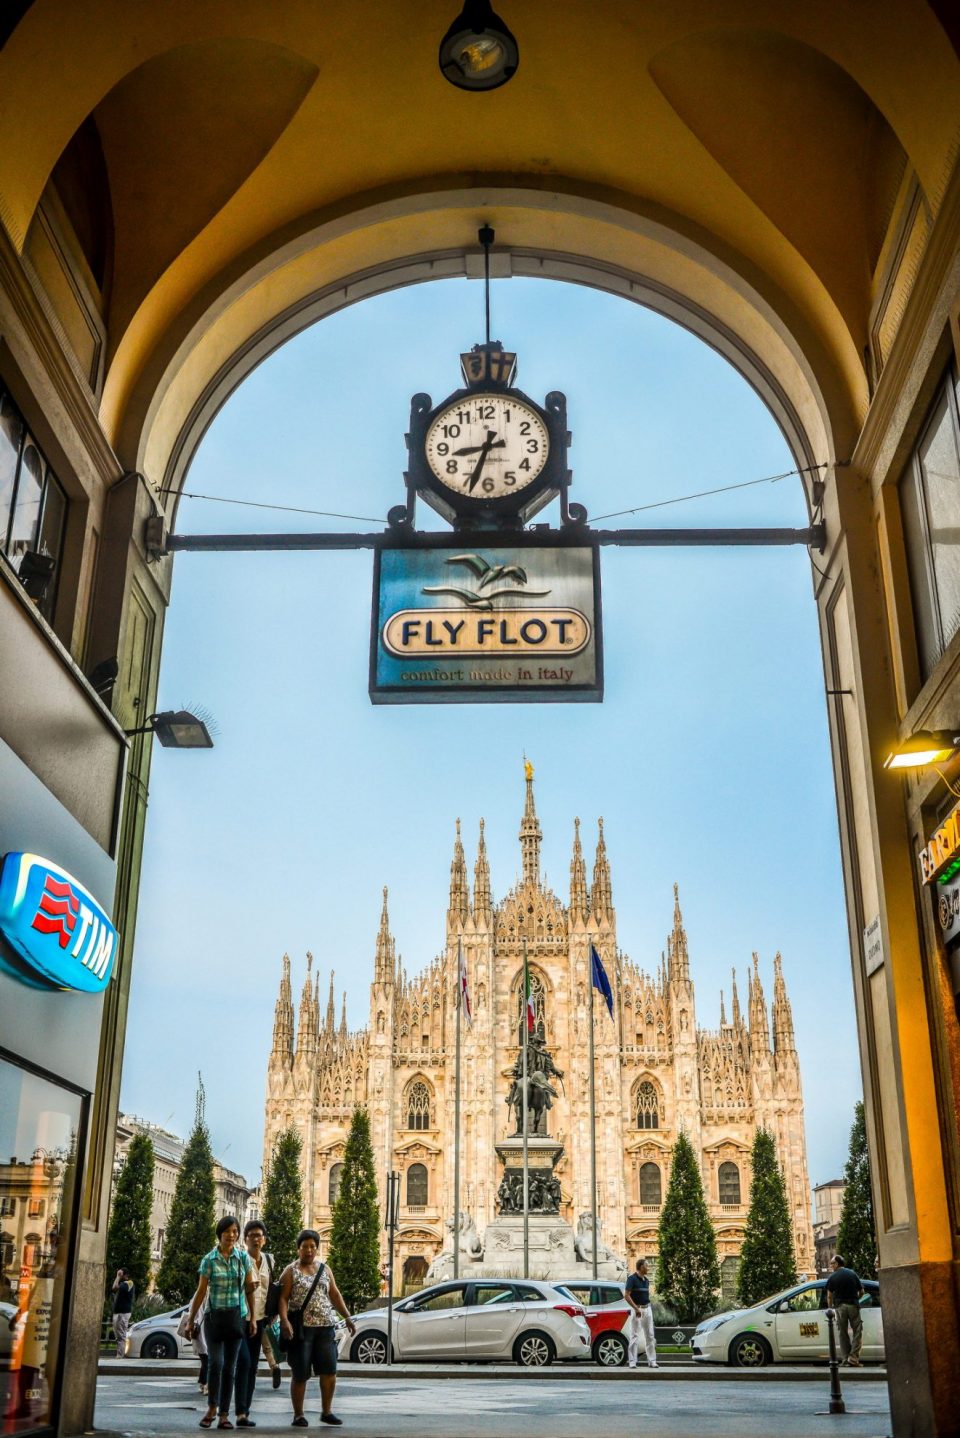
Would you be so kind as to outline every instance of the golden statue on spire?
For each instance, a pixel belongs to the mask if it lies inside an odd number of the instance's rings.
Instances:
[[[531,762],[524,757],[524,761],[525,777],[527,782],[531,782],[533,780],[534,772],[534,768]]]

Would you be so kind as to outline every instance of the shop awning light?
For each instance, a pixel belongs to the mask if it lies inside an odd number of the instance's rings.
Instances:
[[[477,91],[492,90],[508,82],[517,70],[519,61],[518,45],[514,36],[492,8],[489,0],[466,0],[462,10],[441,41],[439,52],[439,66],[446,79],[459,88]]]
[[[954,757],[960,744],[960,734],[955,734],[951,731],[919,731],[889,753],[884,761],[885,769],[914,769],[945,762]]]
[[[182,710],[161,712],[151,716],[145,725],[126,731],[128,737],[138,734],[151,732],[155,734],[162,746],[182,749],[213,748],[213,740],[206,723],[191,711]]]

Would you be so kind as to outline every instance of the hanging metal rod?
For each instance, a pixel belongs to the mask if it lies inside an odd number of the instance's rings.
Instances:
[[[783,546],[802,545],[822,553],[825,545],[825,525],[819,522],[808,528],[594,529],[577,524],[558,529],[534,526],[522,531],[465,530],[454,532],[425,532],[396,528],[366,533],[303,533],[194,535],[171,533],[148,542],[148,548],[153,555],[178,552],[221,552],[340,550],[405,547],[413,549],[463,548],[468,543],[488,548],[533,548],[587,545],[637,547]]]

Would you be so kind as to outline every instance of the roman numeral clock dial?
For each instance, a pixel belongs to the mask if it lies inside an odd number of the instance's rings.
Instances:
[[[521,492],[541,475],[550,455],[550,435],[538,412],[512,395],[479,392],[463,396],[438,412],[427,430],[423,454],[436,480],[455,495],[494,502]]]

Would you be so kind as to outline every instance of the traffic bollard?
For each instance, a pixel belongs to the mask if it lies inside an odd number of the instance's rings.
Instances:
[[[831,1307],[826,1310],[826,1318],[828,1325],[829,1353],[829,1364],[831,1384],[828,1414],[844,1414],[846,1410],[842,1395],[839,1377],[839,1364],[837,1354],[836,1331],[836,1311]]]

